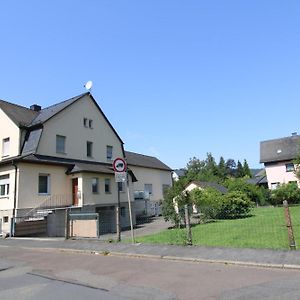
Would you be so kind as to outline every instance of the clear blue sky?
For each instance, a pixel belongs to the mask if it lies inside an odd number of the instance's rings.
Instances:
[[[1,1],[0,20],[0,98],[26,106],[37,103],[44,107],[84,92],[83,84],[91,79],[94,83],[92,93],[123,140],[127,150],[156,156],[173,168],[184,167],[191,157],[205,158],[208,151],[218,160],[221,155],[238,160],[247,159],[251,167],[259,167],[259,141],[286,136],[295,131],[300,131],[299,114],[300,82],[300,1],[254,0],[249,1],[211,0],[122,0],[16,1]]]

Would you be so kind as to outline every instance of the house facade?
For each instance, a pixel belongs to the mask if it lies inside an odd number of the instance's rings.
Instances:
[[[136,177],[139,180],[133,183],[133,188],[136,195],[144,195],[141,197],[136,196],[135,207],[136,213],[139,217],[139,215],[160,215],[160,201],[164,199],[164,194],[167,189],[172,186],[172,169],[155,157],[149,156],[127,151],[125,151],[127,162],[129,167],[133,172]]]
[[[56,219],[55,223],[64,222],[59,219],[62,213],[59,208],[68,208],[75,212],[95,212],[100,214],[100,232],[108,232],[115,231],[116,210],[118,195],[118,190],[112,167],[112,161],[117,157],[125,158],[123,142],[104,114],[92,95],[88,92],[46,108],[42,109],[37,105],[33,105],[30,109],[4,101],[0,101],[0,210],[1,229],[3,233],[11,232],[13,217],[15,222],[22,218],[29,218],[46,209],[51,213],[48,218]],[[122,185],[120,195],[121,211],[128,212],[128,201],[125,184]],[[130,171],[129,182],[130,199],[134,202],[132,181],[136,179]],[[121,224],[125,227],[129,226],[128,214],[122,213],[121,218]],[[54,235],[63,235],[63,229],[56,229]]]
[[[300,183],[294,172],[296,167],[293,162],[299,153],[300,147],[300,135],[294,134],[291,136],[277,139],[262,141],[260,144],[260,163],[263,163],[265,167],[268,184],[268,189],[276,189],[279,184],[285,184],[293,182],[300,186]]]

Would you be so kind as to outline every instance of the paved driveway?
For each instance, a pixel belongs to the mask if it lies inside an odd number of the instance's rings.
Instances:
[[[143,221],[142,219],[135,228],[134,230],[134,234],[137,238],[137,236],[142,236],[157,233],[168,228],[172,226],[172,222],[165,222],[163,217],[161,216],[159,217],[154,217],[148,218]],[[116,239],[116,234],[105,234],[101,236],[100,235],[100,240],[103,240]],[[130,229],[128,230],[122,231],[122,239],[126,239],[131,237],[131,233]]]

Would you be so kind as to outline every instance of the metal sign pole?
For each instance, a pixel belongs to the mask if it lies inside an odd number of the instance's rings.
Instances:
[[[127,175],[127,193],[128,199],[129,215],[130,219],[131,233],[132,242],[133,244],[135,243],[134,234],[133,223],[132,218],[132,214],[131,205],[130,196],[129,183],[128,172]]]

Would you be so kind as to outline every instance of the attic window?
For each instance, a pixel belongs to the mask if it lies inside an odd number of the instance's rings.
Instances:
[[[88,120],[89,119],[85,118],[84,117],[83,122],[84,127],[88,127]]]
[[[283,152],[281,151],[283,150],[279,149],[277,150],[277,154],[279,154]]]
[[[4,157],[9,156],[9,152],[10,138],[5,138],[4,140],[3,138],[2,145],[2,157]]]

